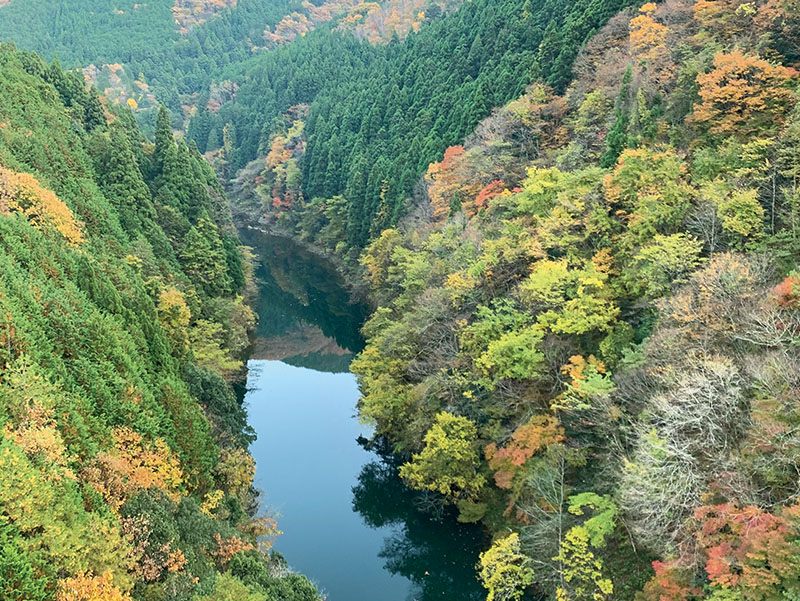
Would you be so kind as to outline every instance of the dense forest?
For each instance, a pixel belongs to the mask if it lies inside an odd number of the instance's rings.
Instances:
[[[214,150],[225,163],[220,172],[228,178],[253,160],[264,157],[288,110],[299,105],[311,104],[304,135],[308,138],[300,181],[305,200],[343,195],[347,202],[345,243],[354,256],[384,228],[395,225],[407,208],[406,200],[429,163],[438,159],[446,148],[463,140],[492,109],[520,95],[528,84],[540,78],[561,91],[569,79],[572,62],[586,39],[630,0],[548,0],[539,6],[527,0],[429,2],[416,14],[417,3],[389,0],[382,12],[369,3],[330,0],[304,4],[287,0],[246,0],[221,10],[218,16],[183,33],[173,27],[167,2],[121,8],[85,6],[72,2],[48,11],[35,3],[13,2],[3,8],[0,37],[59,60],[72,67],[111,63],[133,107],[151,94],[173,110],[176,128],[189,117],[187,134],[203,153]],[[398,37],[407,34],[410,14],[417,18],[403,44]]]
[[[184,115],[158,111],[154,143],[144,139],[132,110],[109,103],[60,66],[3,45],[0,54],[0,413],[6,425],[0,438],[0,580],[9,599],[317,599],[317,591],[256,540],[276,534],[274,521],[256,514],[246,414],[229,388],[254,317],[241,298],[252,280],[218,177],[235,192],[234,207],[331,254],[366,280],[375,309],[363,329],[367,345],[350,367],[360,380],[360,418],[375,428],[371,444],[392,453],[402,482],[433,506],[455,510],[462,522],[480,522],[491,536],[476,568],[491,601],[549,598],[559,601],[768,601],[800,598],[800,365],[794,352],[800,340],[800,5],[797,0],[577,0],[431,2],[404,13],[390,0],[367,9],[338,2],[240,1],[174,27],[170,5],[154,3],[97,33],[93,15],[63,7],[64,20],[44,18],[28,32],[21,28],[34,1],[0,7],[0,35],[77,67],[117,60],[149,81],[156,98]],[[185,125],[176,143],[171,127]]]
[[[256,513],[258,504],[252,484],[254,465],[247,449],[254,435],[228,380],[242,372],[239,358],[255,316],[241,299],[251,270],[242,257],[222,187],[195,148],[174,140],[166,111],[161,112],[155,145],[144,140],[128,110],[118,110],[87,89],[81,77],[7,45],[0,45],[0,420],[4,424],[0,438],[0,599],[11,601],[122,601],[132,599],[262,599],[266,596],[299,601],[318,600],[316,589],[302,576],[291,574],[280,556],[268,554],[269,540],[278,533],[273,518]]]
[[[519,599],[534,592],[558,599],[719,600],[792,599],[800,592],[800,510],[797,504],[800,448],[796,346],[798,342],[798,182],[800,149],[799,74],[800,7],[793,1],[674,0],[620,12],[588,42],[574,66],[574,79],[562,95],[541,81],[481,123],[464,144],[452,147],[427,172],[410,215],[370,244],[361,259],[379,307],[365,327],[368,345],[352,367],[362,382],[361,414],[406,460],[399,473],[410,487],[437,494],[443,503],[458,506],[461,521],[482,520],[497,537],[479,564],[490,599]]]
[[[189,135],[203,152],[221,147],[231,173],[269,152],[271,140],[291,106],[311,104],[304,128],[305,143],[302,169],[294,175],[306,201],[342,195],[346,200],[346,233],[339,240],[357,252],[384,228],[395,224],[407,207],[405,202],[422,173],[450,145],[458,143],[494,108],[520,95],[528,84],[540,77],[560,90],[569,78],[571,64],[584,40],[627,2],[617,0],[568,2],[563,0],[550,0],[535,8],[530,0],[475,0],[429,23],[404,41],[375,46],[359,41],[349,34],[318,30],[272,52],[264,53],[236,67],[227,76],[240,84],[233,99],[214,111],[198,112],[189,124]]]
[[[35,0],[24,2],[1,2],[0,40],[12,40],[21,47],[38,52],[47,58],[57,58],[68,68],[95,66],[99,68],[114,66],[125,74],[127,93],[138,103],[142,88],[153,93],[172,110],[175,123],[183,122],[187,108],[204,107],[203,92],[215,92],[215,85],[224,81],[225,68],[246,61],[258,53],[293,39],[328,23],[342,27],[360,37],[374,41],[419,28],[419,8],[425,8],[431,20],[461,4],[462,0],[389,0],[382,5],[358,0],[158,0],[149,3],[74,0],[66,1]]]
[[[250,57],[265,28],[276,25],[290,11],[301,7],[301,0],[241,0],[237,2],[221,2],[217,15],[201,26],[195,26],[182,33],[187,21],[182,15],[188,12],[192,14],[196,0],[183,2],[177,9],[173,0],[154,0],[146,3],[90,0],[34,0],[22,2],[14,1],[3,7],[0,22],[0,40],[13,40],[18,46],[38,52],[48,58],[58,58],[65,67],[72,68],[106,64],[123,64],[131,77],[137,78],[154,90],[159,100],[175,112],[173,119],[180,119],[181,95],[194,93],[207,88],[222,68]]]

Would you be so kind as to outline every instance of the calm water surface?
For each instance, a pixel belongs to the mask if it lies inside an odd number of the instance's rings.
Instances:
[[[250,231],[241,233],[244,242],[254,248],[262,261],[257,273],[260,282],[259,323],[252,350],[245,399],[258,439],[251,448],[257,461],[256,486],[265,492],[264,507],[279,514],[279,526],[286,533],[277,540],[274,548],[283,554],[294,568],[308,575],[332,601],[477,601],[485,598],[473,568],[483,541],[479,529],[456,524],[452,516],[422,510],[424,500],[401,485],[395,468],[361,446],[357,439],[370,433],[357,421],[355,406],[359,396],[355,377],[346,370],[353,356],[363,345],[358,332],[367,310],[351,304],[336,273],[324,261],[285,240]]]

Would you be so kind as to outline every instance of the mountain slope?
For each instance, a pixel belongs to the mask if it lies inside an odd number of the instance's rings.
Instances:
[[[539,5],[523,0],[486,1],[418,4],[391,0],[379,5],[337,1],[308,4],[246,0],[226,9],[201,26],[193,27],[184,36],[165,29],[168,6],[156,3],[112,10],[110,6],[83,8],[73,2],[54,11],[38,10],[36,4],[14,2],[3,8],[0,38],[10,37],[27,48],[60,55],[70,66],[110,63],[110,72],[95,71],[96,81],[120,98],[134,106],[150,107],[153,97],[192,118],[187,132],[202,151],[224,149],[228,177],[267,151],[270,136],[275,133],[275,121],[296,104],[312,104],[305,133],[308,137],[301,186],[305,200],[343,195],[347,208],[346,244],[356,252],[385,226],[396,223],[406,209],[406,200],[428,163],[440,157],[446,146],[460,142],[492,108],[518,96],[529,82],[541,76],[560,90],[569,79],[572,60],[591,33],[624,5],[628,0],[586,0],[578,3],[550,0]],[[337,29],[376,41],[395,34],[404,35],[409,28],[419,30],[404,41],[376,47],[356,43]],[[263,50],[285,39],[295,41],[273,52]]]
[[[232,175],[249,161],[268,153],[272,135],[280,132],[281,116],[296,104],[311,104],[304,132],[307,142],[302,161],[302,177],[294,196],[310,201],[343,196],[347,226],[344,242],[357,253],[366,242],[405,213],[412,188],[429,163],[439,158],[448,145],[459,143],[493,108],[519,95],[529,83],[540,76],[561,89],[569,79],[572,61],[591,32],[627,3],[621,1],[581,2],[549,1],[536,6],[523,0],[475,1],[464,4],[458,11],[429,23],[403,41],[373,48],[331,31],[315,31],[289,45],[259,56],[229,71],[228,77],[239,85],[233,98],[216,111],[199,111],[188,129],[202,151],[222,147]]]
[[[463,146],[452,147],[427,172],[413,217],[381,233],[361,257],[379,307],[364,328],[368,346],[352,366],[361,383],[360,413],[405,461],[399,472],[407,485],[457,507],[464,521],[482,520],[496,534],[493,546],[481,557],[481,579],[495,598],[618,599],[789,599],[798,592],[800,524],[797,502],[798,415],[795,346],[798,340],[797,265],[798,105],[800,24],[796,2],[695,1],[648,4],[615,16],[587,45],[575,65],[576,79],[561,96],[541,82],[485,120]]]
[[[249,58],[262,38],[264,29],[273,26],[292,10],[300,7],[300,2],[291,0],[247,0],[215,7],[213,17],[202,23],[194,23],[183,35],[179,29],[187,28],[189,16],[182,4],[175,7],[173,0],[156,0],[149,3],[68,1],[60,2],[18,0],[0,8],[0,41],[13,41],[20,47],[38,52],[49,58],[57,57],[70,68],[121,64],[130,79],[148,85],[160,101],[176,112],[182,108],[180,94],[192,94],[205,89],[223,66]],[[206,4],[188,3],[202,11]]]
[[[275,534],[274,521],[253,516],[256,505],[251,489],[253,462],[246,449],[252,438],[243,409],[221,374],[233,377],[241,367],[237,360],[253,317],[238,295],[246,278],[224,198],[215,177],[196,152],[174,142],[164,113],[156,145],[145,144],[129,112],[108,113],[101,98],[86,91],[81,78],[3,44],[0,48],[0,421],[0,598],[14,600],[162,599],[236,591],[240,598],[263,598],[265,590],[280,590],[286,599],[317,599],[315,589],[303,578],[288,574],[282,561],[256,551],[256,536]]]

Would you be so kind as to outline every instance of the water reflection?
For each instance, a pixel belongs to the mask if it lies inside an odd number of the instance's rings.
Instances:
[[[406,488],[399,479],[396,467],[384,461],[372,461],[363,467],[354,490],[353,506],[369,526],[375,528],[398,526],[390,536],[386,538],[379,556],[385,560],[385,568],[393,574],[401,575],[413,583],[412,593],[409,598],[418,601],[457,599],[465,601],[485,599],[485,592],[477,581],[474,567],[482,541],[482,533],[479,527],[456,524],[454,515],[449,511],[440,512],[433,503],[425,508],[425,497]]]
[[[434,504],[423,507],[426,498],[404,487],[392,462],[367,451],[355,441],[365,430],[354,417],[358,392],[354,376],[346,372],[354,354],[364,347],[358,331],[367,314],[366,308],[352,303],[333,267],[291,242],[252,230],[240,233],[244,243],[255,248],[260,261],[255,274],[259,282],[258,314],[260,319],[252,345],[247,397],[251,423],[260,436],[251,449],[258,463],[256,481],[267,493],[267,504],[282,513],[281,526],[286,533],[275,545],[295,567],[317,580],[332,601],[479,601],[486,597],[473,571],[483,540],[479,528],[458,525],[453,515]]]
[[[352,355],[364,347],[359,331],[368,314],[367,306],[353,302],[339,275],[328,262],[289,240],[265,234],[256,230],[245,230],[239,233],[243,243],[254,248],[258,259],[255,275],[259,286],[259,296],[255,308],[259,317],[250,357],[259,360],[280,360],[295,366],[336,373],[347,371]]]

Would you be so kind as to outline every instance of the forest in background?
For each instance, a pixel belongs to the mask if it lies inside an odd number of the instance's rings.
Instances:
[[[586,39],[628,2],[621,0],[548,0],[537,6],[526,0],[475,0],[432,21],[402,42],[396,39],[385,45],[365,44],[346,32],[320,30],[231,68],[227,77],[238,84],[234,98],[211,111],[197,111],[186,130],[202,151],[218,151],[219,171],[231,177],[245,166],[245,184],[263,184],[262,202],[269,213],[284,212],[289,219],[288,229],[296,226],[300,212],[319,222],[303,224],[299,230],[343,227],[327,236],[339,255],[349,254],[354,262],[363,247],[387,227],[394,226],[409,207],[408,198],[430,162],[439,159],[446,148],[463,140],[491,110],[519,96],[530,82],[542,79],[561,90],[569,79],[572,62]],[[302,121],[302,136],[282,148],[274,147],[278,136],[286,136],[298,121]],[[322,199],[344,198],[340,206],[321,207]],[[268,172],[277,160],[275,177],[262,177],[264,155]]]
[[[459,6],[464,0],[389,0],[379,3],[354,0],[156,0],[147,3],[76,0],[43,0],[19,1],[1,2],[0,39],[13,41],[21,47],[38,52],[49,60],[57,57],[68,69],[83,68],[87,78],[107,96],[130,106],[137,114],[140,123],[151,136],[158,103],[165,103],[172,113],[173,125],[179,130],[197,108],[213,108],[219,102],[229,98],[235,83],[225,79],[225,70],[267,50],[289,42],[319,27],[339,27],[372,42],[387,41],[395,34],[401,37],[421,24]]]
[[[459,143],[495,108],[520,95],[528,84],[540,78],[561,91],[569,80],[572,61],[585,41],[629,0],[548,0],[539,5],[530,1],[392,0],[376,3],[339,0],[300,2],[293,0],[248,0],[225,4],[216,17],[183,33],[172,21],[170,2],[162,1],[118,8],[70,2],[49,10],[35,2],[12,2],[3,8],[0,37],[59,60],[68,67],[81,67],[94,85],[137,110],[147,109],[141,120],[150,134],[157,101],[172,109],[174,127],[180,130],[188,120],[187,134],[228,179],[253,160],[267,155],[271,138],[294,107],[310,104],[305,134],[311,142],[304,150],[302,186],[306,201],[342,195],[348,198],[347,231],[342,238],[354,261],[361,249],[385,227],[394,226],[408,208],[406,201],[422,173],[448,146]]]

